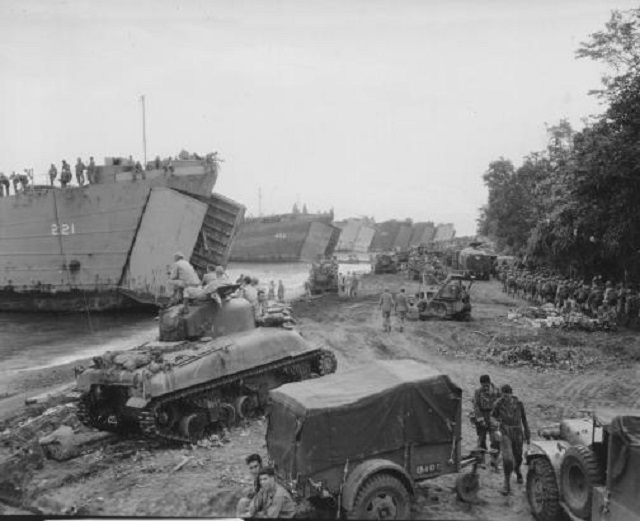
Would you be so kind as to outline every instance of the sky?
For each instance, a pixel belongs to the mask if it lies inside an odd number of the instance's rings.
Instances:
[[[0,0],[0,172],[34,168],[37,182],[45,182],[49,164],[89,157],[128,156],[143,159],[140,95],[146,95],[147,158],[174,156],[184,149],[202,154],[217,150],[224,161],[215,191],[246,205],[248,215],[288,212],[296,202],[312,211],[334,210],[336,219],[366,215],[382,221],[392,218],[454,223],[459,236],[475,234],[478,211],[488,196],[481,177],[491,161],[503,156],[519,164],[526,154],[546,147],[545,126],[566,118],[579,130],[584,118],[604,109],[588,91],[599,87],[603,68],[595,62],[575,59],[575,49],[592,33],[603,28],[612,10],[637,7],[627,0],[541,0],[534,2],[515,0],[358,0],[278,1],[154,0],[116,1]]]

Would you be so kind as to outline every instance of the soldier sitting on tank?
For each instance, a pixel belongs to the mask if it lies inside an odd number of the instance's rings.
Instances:
[[[171,270],[169,284],[175,289],[169,305],[174,305],[180,303],[184,297],[184,290],[187,288],[200,286],[200,280],[192,265],[186,260],[181,252],[177,252],[174,256],[174,263]]]
[[[261,322],[264,319],[268,312],[268,302],[267,297],[264,290],[260,289],[257,294],[257,300],[254,306],[255,319],[257,323]]]
[[[252,501],[260,491],[260,485],[259,472],[263,468],[261,455],[256,454],[252,454],[246,457],[245,461],[249,469],[253,483],[251,488],[245,491],[244,497],[239,500],[236,510],[236,516],[242,518],[249,517],[249,508]]]

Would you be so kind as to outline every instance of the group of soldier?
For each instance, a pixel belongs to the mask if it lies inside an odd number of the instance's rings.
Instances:
[[[201,278],[182,252],[177,252],[174,256],[174,262],[169,273],[169,283],[174,291],[169,302],[169,306],[184,302],[187,310],[189,301],[194,299],[211,298],[221,303],[221,299],[218,289],[223,286],[228,286],[232,284],[223,267],[211,264],[207,266],[207,271]],[[256,319],[262,318],[266,314],[270,302],[277,300],[282,303],[285,299],[285,287],[281,279],[276,287],[275,281],[271,280],[267,288],[261,287],[258,278],[241,275],[234,283],[240,287],[233,293],[247,300],[253,307]]]
[[[30,169],[25,169],[23,175],[13,171],[9,177],[2,172],[0,172],[0,197],[10,196],[10,187],[13,185],[14,194],[18,194],[20,190],[24,190],[28,187],[33,175],[33,171]]]
[[[501,385],[500,391],[492,382],[489,375],[481,375],[480,380],[481,386],[475,391],[473,401],[473,410],[471,414],[471,420],[475,425],[478,438],[478,447],[490,453],[490,464],[495,472],[499,472],[499,454],[502,454],[504,480],[503,495],[511,495],[511,478],[514,473],[518,484],[523,483],[521,468],[523,460],[523,442],[530,443],[530,432],[523,403],[513,394],[512,387],[508,384]],[[487,437],[490,441],[490,449],[487,448]]]
[[[74,167],[76,179],[78,186],[83,186],[87,180],[90,185],[94,183],[97,170],[94,159],[91,156],[88,165],[85,165],[81,158],[77,158],[77,161]],[[72,183],[72,173],[70,165],[66,160],[62,160],[59,181],[62,188],[65,188]],[[58,176],[58,168],[52,163],[48,172],[51,186],[53,186]],[[85,171],[87,175],[85,180]]]
[[[293,518],[296,513],[296,504],[292,497],[286,489],[276,481],[274,467],[264,466],[260,454],[250,454],[245,460],[251,476],[252,486],[245,491],[236,508],[236,515],[240,518],[263,518],[282,519]]]
[[[615,284],[610,280],[605,281],[601,276],[595,276],[590,282],[587,278],[582,280],[551,274],[545,271],[512,270],[505,267],[499,270],[498,275],[502,283],[504,293],[524,299],[536,305],[551,304],[564,313],[578,312],[613,323],[620,326],[635,328],[640,324],[640,297],[634,284],[619,282]]]

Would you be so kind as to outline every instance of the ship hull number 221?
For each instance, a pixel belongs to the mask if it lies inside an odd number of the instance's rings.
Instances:
[[[60,223],[59,225],[55,223],[51,225],[51,234],[54,236],[62,235],[64,236],[68,235],[75,234],[75,227],[74,223]]]

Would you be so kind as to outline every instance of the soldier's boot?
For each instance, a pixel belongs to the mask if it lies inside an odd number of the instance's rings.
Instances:
[[[493,471],[497,473],[499,470],[499,453],[496,452],[491,454],[490,459],[490,465]]]
[[[504,478],[504,485],[502,491],[501,489],[501,494],[505,496],[507,496],[511,494],[510,475],[505,473]]]
[[[517,481],[518,484],[522,484],[523,482],[523,477],[521,473],[520,468],[519,468],[515,470]]]

